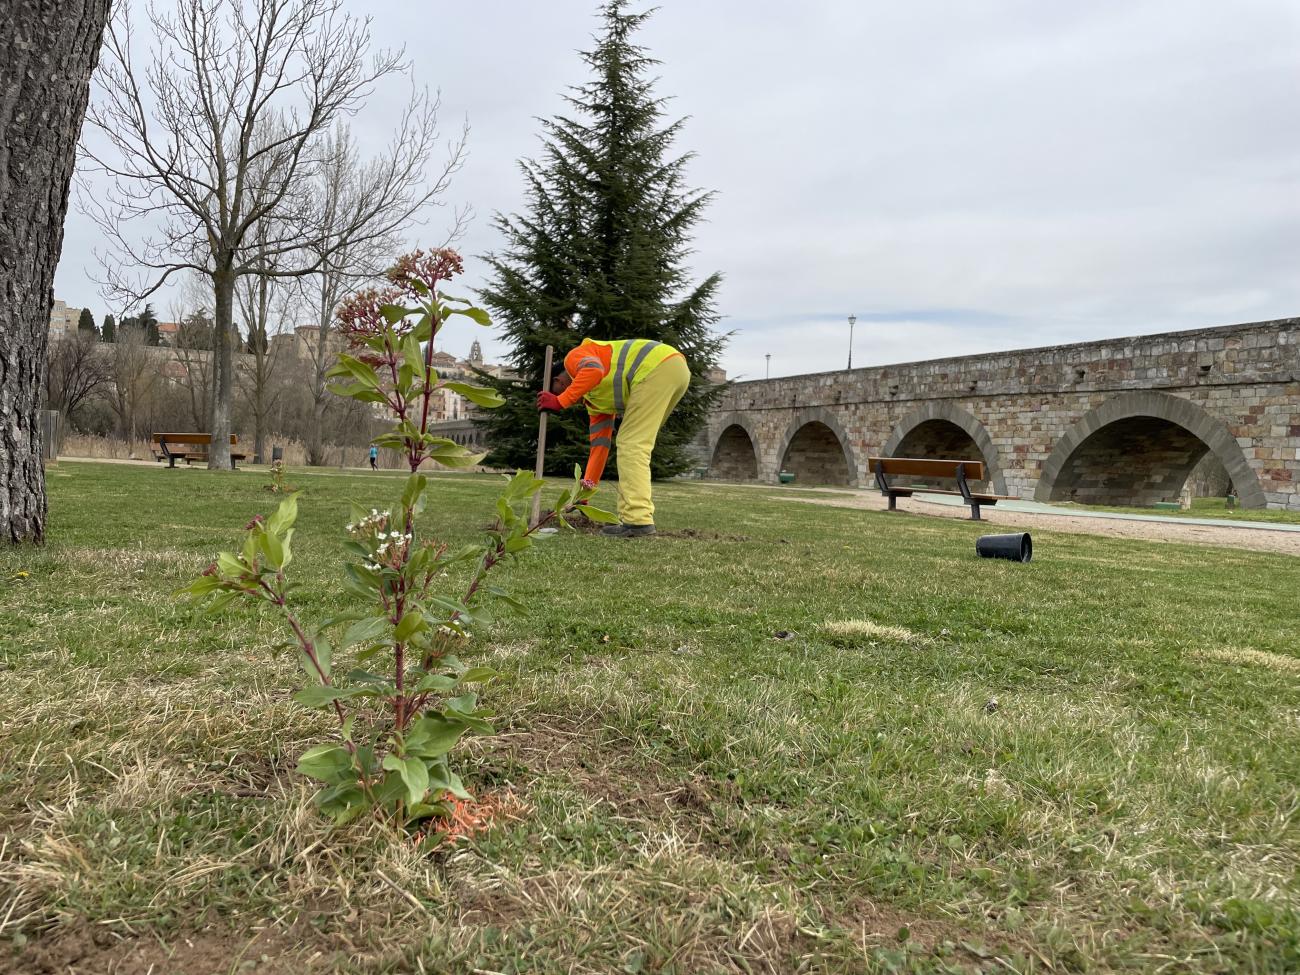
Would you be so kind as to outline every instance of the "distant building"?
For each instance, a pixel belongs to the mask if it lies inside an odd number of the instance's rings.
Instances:
[[[179,322],[157,322],[156,324],[159,337],[159,344],[172,347],[177,347],[181,327]]]
[[[294,328],[291,334],[292,352],[295,358],[307,361],[314,360],[320,341],[320,325],[302,325]],[[326,356],[331,359],[347,349],[347,341],[337,328],[332,328],[326,336]]]
[[[64,301],[55,299],[51,312],[49,324],[49,337],[50,341],[74,336],[78,327],[82,309],[68,307]]]

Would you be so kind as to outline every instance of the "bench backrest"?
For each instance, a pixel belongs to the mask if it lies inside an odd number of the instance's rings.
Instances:
[[[946,460],[903,458],[878,458],[874,457],[869,459],[869,471],[874,474],[878,469],[887,475],[894,475],[937,478],[956,478],[960,468],[968,481],[981,481],[985,479],[985,470],[982,462],[969,460]]]
[[[164,441],[169,444],[211,445],[211,434],[205,433],[189,432],[191,433],[152,433],[152,442],[159,443]],[[229,437],[231,445],[236,445],[238,441],[237,436],[233,434]]]

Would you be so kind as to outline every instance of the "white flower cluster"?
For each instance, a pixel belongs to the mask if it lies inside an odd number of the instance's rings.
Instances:
[[[380,512],[372,507],[370,515],[363,518],[355,523],[351,523],[346,526],[347,532],[355,534],[367,534],[377,529],[383,529],[391,516],[391,510]]]
[[[390,546],[395,553],[399,546],[409,544],[412,540],[412,535],[395,531],[390,533],[379,532],[376,537],[379,544],[374,553],[378,557],[382,557],[389,551]]]

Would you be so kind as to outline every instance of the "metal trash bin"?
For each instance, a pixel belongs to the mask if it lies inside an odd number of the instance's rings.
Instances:
[[[284,448],[281,446],[272,446],[271,463],[273,464],[282,461]]]

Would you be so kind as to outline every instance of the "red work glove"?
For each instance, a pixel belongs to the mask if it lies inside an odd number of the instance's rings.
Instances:
[[[563,407],[559,400],[558,396],[548,391],[543,391],[538,393],[537,400],[537,408],[541,411],[557,412],[562,411]]]

